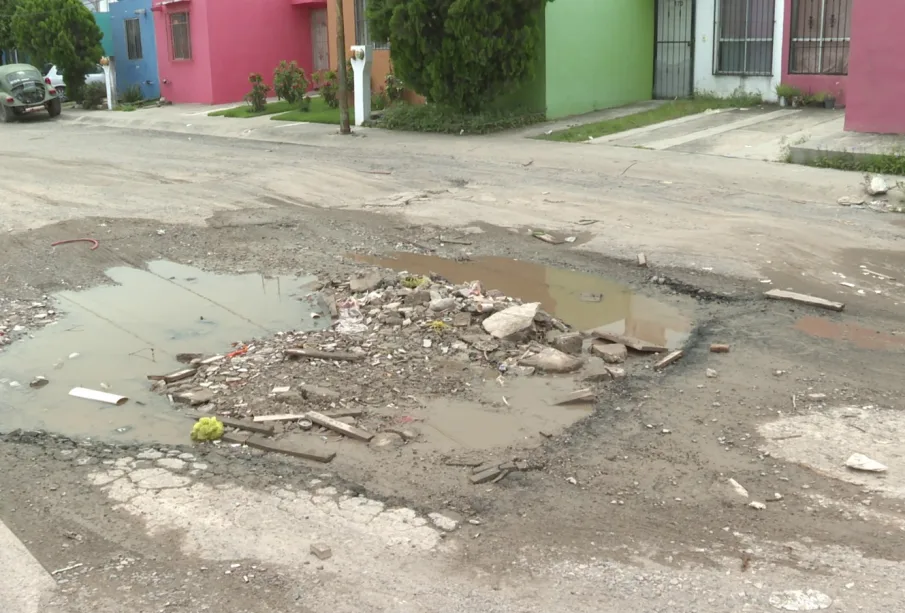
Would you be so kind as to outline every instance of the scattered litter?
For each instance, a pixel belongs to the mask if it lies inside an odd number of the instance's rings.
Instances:
[[[568,236],[570,237],[567,237],[563,240],[567,243],[572,243],[576,242],[577,238],[578,237],[572,236]]]
[[[68,395],[89,400],[101,402],[118,406],[122,405],[128,401],[127,397],[100,391],[79,387],[71,389]]]
[[[866,472],[881,473],[885,472],[889,469],[887,466],[864,455],[859,453],[854,453],[845,461],[845,466],[853,470]]]
[[[30,382],[29,386],[32,388],[38,389],[43,387],[49,384],[49,380],[42,376],[37,376]]]
[[[550,244],[557,245],[564,243],[565,241],[557,238],[549,234],[542,231],[535,231],[531,233],[534,237]]]
[[[659,370],[674,363],[683,357],[684,353],[682,350],[676,350],[671,352],[661,359],[657,361],[654,365],[654,370]]]
[[[748,491],[735,480],[731,478],[727,481],[733,489],[738,495],[748,499],[749,494]]]
[[[776,300],[790,301],[840,312],[844,310],[845,304],[803,294],[783,290],[773,289],[764,293],[765,297]]]
[[[864,198],[859,197],[855,196],[844,196],[838,199],[837,203],[842,206],[863,206],[865,202]]]
[[[589,302],[594,303],[603,301],[603,295],[598,293],[581,293],[579,299],[584,302]]]
[[[50,575],[56,575],[83,567],[85,565],[82,563],[77,563],[72,565],[52,571]]]

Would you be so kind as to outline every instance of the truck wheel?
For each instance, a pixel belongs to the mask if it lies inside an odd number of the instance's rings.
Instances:
[[[46,108],[51,118],[55,118],[61,114],[62,104],[59,98],[55,98],[46,104]]]

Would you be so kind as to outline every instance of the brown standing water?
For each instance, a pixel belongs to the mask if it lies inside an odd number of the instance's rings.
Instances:
[[[278,331],[323,329],[330,324],[329,313],[317,320],[311,317],[318,305],[300,301],[314,277],[265,277],[259,274],[217,275],[170,262],[150,262],[147,270],[119,266],[106,272],[116,284],[76,292],[66,291],[54,295],[57,309],[66,314],[25,341],[15,343],[0,355],[0,432],[15,429],[43,429],[76,437],[93,437],[106,440],[177,443],[187,443],[191,424],[169,404],[167,398],[151,391],[147,375],[169,373],[184,367],[174,358],[179,352],[214,354],[230,352],[232,344],[268,336]],[[128,402],[118,407],[67,395],[76,386],[128,396]],[[50,383],[38,389],[29,388],[29,382],[41,375]]]
[[[463,262],[410,253],[397,253],[390,257],[355,256],[357,260],[396,270],[421,275],[436,273],[455,283],[480,280],[486,290],[496,289],[527,302],[540,302],[546,310],[576,329],[583,330],[598,328],[632,336],[657,345],[678,348],[686,341],[691,328],[691,320],[683,315],[674,307],[634,293],[629,287],[599,276],[499,257],[482,257]]]

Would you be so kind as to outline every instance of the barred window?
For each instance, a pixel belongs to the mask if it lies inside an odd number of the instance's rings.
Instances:
[[[849,57],[851,37],[850,32],[852,0],[793,0],[790,36],[789,74],[811,74],[844,75],[848,74]]]
[[[369,35],[367,17],[367,0],[355,0],[354,6],[355,12],[355,45],[367,45],[369,42],[373,44],[374,49],[390,49],[389,41],[379,42],[371,41]]]
[[[716,26],[717,32],[717,57],[714,67],[714,74],[725,74],[751,76],[772,76],[774,45],[775,0],[720,0]]]
[[[171,58],[174,60],[190,60],[192,56],[189,19],[189,12],[171,13],[169,17],[171,41]]]
[[[126,46],[127,48],[127,58],[130,60],[141,60],[143,57],[143,53],[141,39],[141,32],[139,19],[134,18],[124,20]]]

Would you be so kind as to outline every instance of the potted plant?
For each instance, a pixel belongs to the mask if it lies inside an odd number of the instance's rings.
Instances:
[[[824,109],[834,109],[836,104],[836,99],[831,93],[827,93],[824,98]]]
[[[800,98],[802,92],[797,88],[788,84],[782,83],[776,86],[775,90],[779,100],[779,104],[781,107],[785,107],[794,102],[796,98]]]

